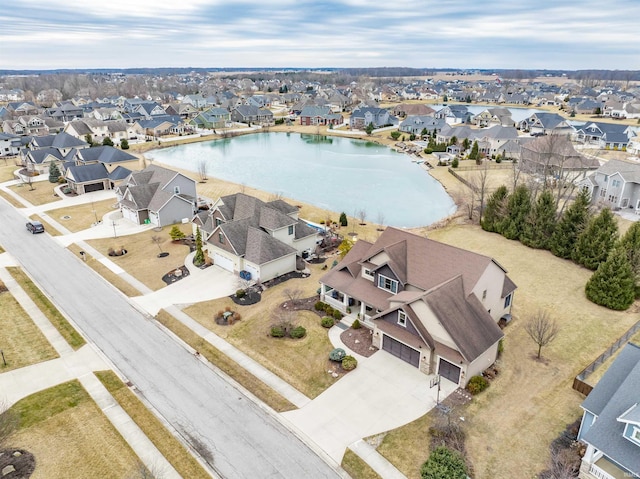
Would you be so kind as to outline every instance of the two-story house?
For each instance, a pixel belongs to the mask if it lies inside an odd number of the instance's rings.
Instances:
[[[398,124],[397,118],[391,115],[388,110],[375,107],[361,107],[353,111],[349,121],[350,121],[350,129],[358,129],[362,130],[367,128],[371,123],[375,129],[388,125],[394,125]]]
[[[437,374],[464,387],[472,376],[479,374],[493,363],[497,356],[498,344],[503,334],[497,323],[501,319],[509,320],[516,286],[508,277],[504,268],[491,258],[441,243],[396,228],[387,228],[375,243],[359,240],[339,264],[321,278],[321,300],[342,311],[358,317],[363,325],[373,329],[373,345],[402,359],[427,374]]]
[[[208,211],[196,215],[193,220],[194,228],[200,228],[209,256],[215,264],[231,272],[246,272],[251,280],[266,281],[296,270],[297,257],[313,251],[316,247],[317,231],[298,218],[298,208],[280,200],[264,202],[257,198],[241,193],[220,197]]]
[[[591,199],[593,203],[599,202],[613,209],[629,208],[634,209],[636,213],[640,213],[640,164],[630,161],[611,159],[602,165],[592,174],[579,184],[580,186],[589,190],[591,194]]]
[[[615,479],[640,477],[640,347],[630,343],[625,346],[582,404],[583,416],[577,439],[588,445],[582,460],[579,476],[582,479]]]

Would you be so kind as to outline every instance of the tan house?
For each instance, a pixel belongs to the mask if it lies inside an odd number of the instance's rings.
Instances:
[[[509,320],[515,285],[508,277],[504,268],[491,258],[437,242],[399,229],[387,228],[375,243],[359,240],[339,264],[321,278],[321,300],[342,311],[358,317],[363,325],[373,330],[373,345],[413,365],[426,374],[437,374],[461,386],[493,364],[497,358],[498,344],[503,334],[497,323],[501,319]]]

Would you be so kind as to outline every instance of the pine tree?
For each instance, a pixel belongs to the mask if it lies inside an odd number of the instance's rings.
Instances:
[[[634,222],[624,235],[620,240],[619,245],[625,252],[634,276],[635,290],[635,297],[640,298],[640,222]]]
[[[487,202],[481,223],[482,228],[486,231],[491,232],[496,232],[501,233],[498,227],[503,218],[505,207],[506,199],[508,195],[508,191],[506,186],[502,185],[492,193]]]
[[[589,194],[586,190],[581,190],[574,201],[565,211],[558,223],[552,236],[550,249],[553,254],[559,257],[567,259],[571,258],[571,256],[576,244],[577,238],[587,225],[591,215],[589,208],[590,201]]]
[[[469,155],[469,159],[475,160],[479,159],[479,148],[477,140],[473,143],[471,151]]]
[[[196,251],[193,259],[193,263],[195,266],[199,266],[203,265],[205,261],[204,254],[202,247],[203,246],[201,233],[200,228],[197,228],[195,240],[196,246]]]
[[[601,263],[596,271],[591,277],[587,283],[585,289],[586,296],[591,301],[599,305],[615,310],[626,310],[633,303],[635,296],[635,292],[634,275],[625,250],[620,245],[612,250],[605,262]]]
[[[556,224],[556,210],[554,197],[549,190],[545,190],[539,196],[526,221],[522,238],[522,243],[532,248],[545,249],[550,249],[551,240]]]
[[[56,163],[52,160],[50,163],[49,168],[49,182],[52,183],[58,183],[61,173]]]
[[[348,220],[345,212],[342,212],[340,215],[339,220],[340,226],[344,227],[348,226]]]
[[[520,240],[523,234],[526,221],[531,209],[531,195],[527,186],[523,184],[516,187],[515,191],[508,197],[505,214],[503,219],[499,224],[498,228],[506,239]]]
[[[598,215],[590,220],[588,225],[578,237],[575,248],[572,254],[572,259],[576,262],[592,270],[596,270],[600,264],[604,262],[613,248],[618,237],[618,229],[613,214],[609,208],[604,208]]]

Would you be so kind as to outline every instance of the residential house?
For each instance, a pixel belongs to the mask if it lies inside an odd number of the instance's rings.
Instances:
[[[372,124],[374,128],[380,128],[389,125],[398,125],[398,120],[390,114],[388,110],[375,107],[360,107],[353,111],[349,121],[350,127],[352,129],[364,130],[370,125]]]
[[[317,231],[298,218],[298,208],[280,200],[265,202],[248,195],[239,193],[219,198],[209,210],[198,214],[193,220],[194,228],[199,228],[202,232],[208,254],[215,264],[229,271],[238,273],[244,271],[244,275],[255,281],[266,281],[291,272],[295,272],[297,268],[297,257],[305,255],[315,250],[317,239]]]
[[[205,108],[207,105],[207,99],[204,95],[200,94],[192,94],[182,97],[182,103],[189,104],[198,109]]]
[[[629,342],[620,352],[614,361],[581,405],[583,416],[577,439],[588,446],[582,460],[579,475],[579,479],[616,479],[640,477],[640,347]]]
[[[499,342],[503,334],[497,323],[501,318],[510,319],[511,308],[516,286],[508,277],[504,268],[491,258],[431,240],[403,230],[388,227],[374,243],[358,240],[341,262],[320,278],[320,299],[339,310],[357,316],[363,325],[373,329],[373,345],[401,359],[428,374],[436,374],[464,387],[472,376],[480,374],[496,360]]]
[[[166,114],[171,115],[175,115],[180,117],[186,120],[194,117],[199,114],[199,110],[190,103],[170,103],[165,109]]]
[[[472,117],[471,122],[477,126],[482,127],[486,127],[495,125],[508,126],[515,126],[515,122],[511,117],[511,112],[508,108],[497,107],[495,108],[489,108]]]
[[[590,191],[591,195],[591,199],[593,203],[599,202],[613,209],[632,208],[636,213],[640,214],[640,163],[630,161],[611,159],[606,162],[602,165],[592,174],[581,182],[580,186]]]
[[[185,219],[192,218],[196,210],[196,182],[182,174],[156,165],[150,165],[143,170],[131,173],[124,181],[122,185],[115,188],[119,206],[124,218],[138,224],[149,223],[158,226],[163,226],[181,222]]]
[[[444,119],[439,119],[432,116],[411,115],[406,117],[406,119],[400,123],[398,130],[405,133],[413,134],[417,136],[421,136],[423,131],[432,132],[439,132],[446,124]]]
[[[14,156],[18,154],[19,150],[16,140],[20,138],[18,135],[14,135],[9,133],[4,133],[0,132],[0,157]]]
[[[84,116],[84,112],[82,108],[77,106],[70,102],[65,102],[58,106],[50,108],[45,111],[46,115],[59,121],[63,122],[67,122],[77,118],[81,118]]]
[[[605,149],[622,150],[627,148],[629,140],[635,133],[634,128],[629,126],[620,124],[603,122],[591,122],[585,124],[580,127],[576,128],[575,139],[579,142],[597,146],[599,148]]]
[[[24,115],[14,119],[8,119],[2,122],[2,131],[20,136],[37,136],[49,134],[49,128],[46,117],[38,115]]]
[[[433,116],[435,110],[426,104],[416,103],[400,103],[394,107],[391,111],[393,115],[401,118],[405,118],[411,116]]]
[[[190,124],[197,128],[206,129],[224,128],[225,127],[230,126],[231,116],[229,111],[223,108],[217,108],[210,108],[200,113],[191,120]]]
[[[444,107],[436,112],[434,117],[444,119],[446,123],[450,125],[454,125],[470,123],[473,115],[470,111],[469,113],[467,106],[463,105],[450,105]]]
[[[249,105],[237,105],[231,112],[231,120],[235,122],[247,123],[248,124],[271,125],[274,123],[273,114],[270,110],[264,109]]]
[[[66,167],[64,177],[71,191],[77,194],[82,194],[97,191],[114,189],[118,183],[123,181],[131,174],[131,170],[121,166],[115,167],[111,173],[104,163],[93,163],[84,165],[70,165]]]
[[[601,165],[594,157],[587,157],[577,152],[571,142],[565,136],[550,135],[536,138],[522,145],[518,165],[521,171],[551,179],[559,180],[566,183],[577,182],[586,177],[588,173],[597,169]]]
[[[301,125],[341,125],[345,120],[341,114],[332,112],[330,107],[326,106],[307,106],[303,107],[299,117]]]
[[[569,124],[565,118],[555,113],[538,112],[523,120],[518,125],[519,129],[526,132],[530,132],[532,135],[542,134],[540,135],[552,134],[569,136],[574,133],[575,129]]]

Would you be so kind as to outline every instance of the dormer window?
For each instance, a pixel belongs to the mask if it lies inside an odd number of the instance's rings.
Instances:
[[[639,444],[640,444],[640,427],[636,426],[634,426],[631,434],[631,438],[636,442]]]
[[[178,195],[179,193],[180,195],[180,186],[174,186],[174,194]]]
[[[396,294],[398,290],[398,281],[392,279],[379,274],[378,281],[378,286],[379,288],[390,292]]]
[[[407,319],[407,314],[402,311],[398,311],[398,325],[403,326],[401,327],[406,327]]]
[[[363,272],[365,278],[370,279],[374,279],[374,274],[370,269],[366,269],[366,267]]]
[[[290,225],[288,228],[288,235],[293,235],[294,233],[294,225]]]
[[[224,244],[224,235],[221,231],[218,236],[219,236],[219,243]]]

